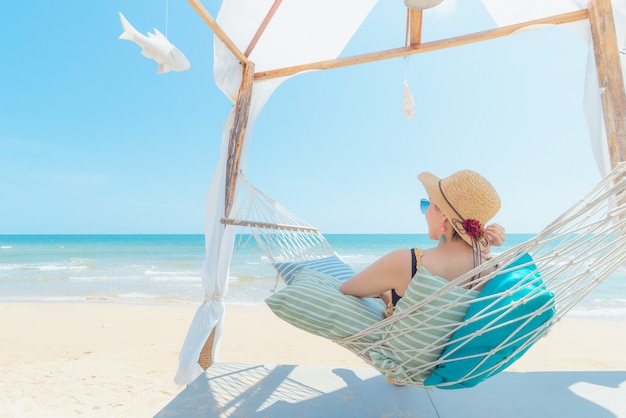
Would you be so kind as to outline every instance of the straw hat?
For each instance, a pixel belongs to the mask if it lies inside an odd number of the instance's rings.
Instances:
[[[440,179],[431,173],[425,172],[419,174],[418,178],[424,186],[431,200],[441,210],[451,223],[452,227],[456,230],[464,241],[473,246],[485,248],[489,245],[485,235],[485,224],[499,211],[501,204],[499,196],[493,186],[481,175],[471,170],[461,170],[445,178]]]

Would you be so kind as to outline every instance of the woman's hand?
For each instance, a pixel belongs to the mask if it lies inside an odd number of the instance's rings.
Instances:
[[[503,242],[505,242],[506,238],[505,233],[505,229],[501,225],[493,223],[485,227],[485,231],[488,241],[489,245],[484,249],[482,251],[483,254],[489,254],[490,250],[491,250],[491,246],[501,246]]]
[[[501,246],[505,242],[506,238],[505,233],[505,229],[501,225],[493,223],[485,227],[485,232],[491,246]]]

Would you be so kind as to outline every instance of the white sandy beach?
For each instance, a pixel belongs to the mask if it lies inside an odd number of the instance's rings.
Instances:
[[[0,343],[2,347],[0,363],[0,417],[66,417],[71,416],[104,417],[119,416],[152,417],[185,388],[172,382],[178,363],[178,353],[196,309],[195,305],[169,304],[130,304],[99,302],[79,303],[0,303]],[[299,330],[275,317],[265,306],[251,307],[228,306],[225,329],[220,352],[220,361],[259,364],[289,364],[350,367],[365,365],[356,356],[330,342]],[[520,360],[511,367],[509,371],[626,371],[626,322],[592,321],[566,319],[557,325],[549,335],[541,340]]]

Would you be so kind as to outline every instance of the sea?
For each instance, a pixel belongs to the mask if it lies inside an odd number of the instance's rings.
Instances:
[[[0,235],[0,302],[85,302],[106,301],[130,303],[201,303],[203,299],[201,272],[205,251],[203,235]],[[226,304],[257,305],[281,286],[270,263],[251,240],[241,239],[235,247],[230,269]],[[427,248],[434,244],[425,234],[327,234],[326,238],[339,254],[355,271],[359,271],[386,253],[395,249],[412,247]],[[584,319],[626,320],[626,274],[622,269],[601,284],[567,315]],[[508,234],[503,251],[530,238],[528,234]]]

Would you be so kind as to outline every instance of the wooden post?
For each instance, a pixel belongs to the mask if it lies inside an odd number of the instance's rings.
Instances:
[[[226,170],[225,199],[225,218],[228,217],[232,208],[236,186],[236,178],[239,167],[240,161],[250,109],[252,90],[254,78],[254,63],[248,61],[242,64],[242,79],[235,107],[235,113],[233,126],[230,132],[228,155]],[[213,328],[208,338],[205,342],[198,358],[198,363],[204,371],[213,364],[213,347],[216,328]]]
[[[203,5],[200,0],[188,0],[189,3],[210,28],[212,29],[214,33],[235,56],[241,63],[245,63],[248,61],[246,56],[239,50],[235,44],[222,29],[213,18]]]
[[[626,161],[626,96],[612,9],[611,0],[590,0],[589,5],[589,19],[600,86],[602,90],[602,100],[605,126],[612,169],[621,161]]]
[[[242,65],[242,80],[235,106],[235,113],[233,125],[230,133],[227,166],[227,175],[225,189],[226,196],[225,203],[225,217],[229,217],[233,202],[236,186],[236,178],[239,166],[247,124],[249,118],[251,98],[254,79],[254,71],[255,67],[253,62],[248,61]]]
[[[409,45],[419,45],[421,42],[422,23],[423,11],[420,9],[416,10],[412,9],[408,9],[409,31]]]

